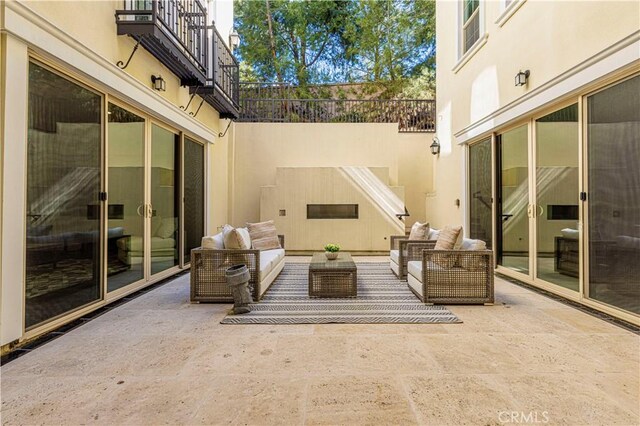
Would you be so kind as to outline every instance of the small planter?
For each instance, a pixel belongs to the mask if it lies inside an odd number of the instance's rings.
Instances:
[[[338,255],[338,252],[331,252],[325,251],[325,256],[326,256],[328,260],[333,260],[337,259]]]

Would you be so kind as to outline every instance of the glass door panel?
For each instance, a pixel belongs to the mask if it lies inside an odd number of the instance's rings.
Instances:
[[[179,264],[178,254],[179,204],[179,139],[178,135],[153,123],[151,133],[151,173],[150,177],[151,191],[151,212],[150,241],[151,275],[168,269]]]
[[[640,155],[640,76],[636,76],[588,97],[587,104],[588,195],[587,200],[588,206],[589,270],[588,297],[636,314],[640,313],[640,170],[638,163]]]
[[[184,143],[184,245],[183,262],[186,264],[190,262],[190,254],[191,250],[200,246],[204,231],[204,185],[205,181],[204,166],[204,146],[185,137]]]
[[[470,211],[470,237],[474,239],[479,239],[487,242],[487,248],[492,248],[492,160],[491,139],[486,140],[469,146],[469,177],[470,197],[469,201]]]
[[[578,105],[574,104],[535,120],[536,132],[536,200],[534,213],[536,218],[536,276],[540,279],[575,291],[579,291],[579,270],[580,246],[578,226],[579,180],[579,138]]]
[[[528,126],[524,125],[498,136],[498,181],[497,188],[498,196],[497,223],[498,245],[498,264],[529,275],[529,192],[528,141]]]
[[[29,328],[101,299],[100,234],[102,214],[99,199],[101,182],[102,97],[58,75],[35,63],[29,63],[29,77],[27,163],[27,202],[25,324]]]
[[[107,243],[107,291],[113,291],[140,280],[144,279],[144,250],[145,246],[144,229],[144,187],[145,119],[115,105],[109,103],[108,144],[108,220]]]

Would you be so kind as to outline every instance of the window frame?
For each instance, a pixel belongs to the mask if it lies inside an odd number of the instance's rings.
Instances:
[[[464,14],[465,0],[459,0],[457,3],[457,24],[456,28],[457,48],[457,61],[451,70],[456,74],[486,43],[488,36],[485,24],[485,1],[478,0],[478,6],[472,15],[465,21]],[[479,33],[478,38],[465,52],[464,48],[465,44],[464,32],[469,23],[477,13],[478,19]]]

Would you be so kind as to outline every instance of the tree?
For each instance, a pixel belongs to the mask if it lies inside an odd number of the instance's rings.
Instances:
[[[344,23],[350,3],[341,1],[313,1],[259,0],[255,1],[236,0],[236,26],[242,37],[242,42],[239,48],[238,55],[242,60],[248,62],[256,75],[265,81],[288,82],[303,86],[324,81],[332,78],[338,55],[342,50],[340,46]]]
[[[349,41],[346,56],[350,66],[347,78],[352,81],[366,81],[377,82],[385,86],[388,95],[393,96],[402,90],[407,80],[423,75],[423,68],[435,68],[435,2],[428,0],[359,0],[355,18],[350,21],[345,33]]]
[[[351,0],[347,1],[279,0],[236,0],[236,26],[243,39],[237,55],[253,71],[249,73],[262,81],[291,83],[305,88],[310,83],[360,82],[375,82],[367,86],[374,92],[390,97],[398,95],[411,79],[419,78],[423,80],[433,75],[435,51],[435,0]]]

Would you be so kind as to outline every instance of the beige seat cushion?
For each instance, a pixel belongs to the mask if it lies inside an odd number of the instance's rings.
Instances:
[[[271,250],[266,250],[260,251],[260,269],[259,280],[262,281],[276,266],[283,258],[284,260],[285,253],[284,249],[273,249]]]
[[[253,249],[264,250],[278,249],[281,248],[280,242],[278,238],[276,228],[273,220],[255,223],[247,223],[247,227],[252,244]]]
[[[422,282],[422,261],[410,261],[407,265],[407,272],[412,275],[417,279]]]
[[[245,228],[233,228],[225,233],[225,230],[223,228],[224,242],[225,249],[247,250],[251,248],[251,241],[248,230]]]
[[[399,262],[399,250],[391,250],[390,253],[390,259],[394,262],[398,264]]]
[[[429,227],[429,223],[425,223],[415,222],[411,229],[410,234],[408,238],[410,240],[427,240],[430,228]]]

